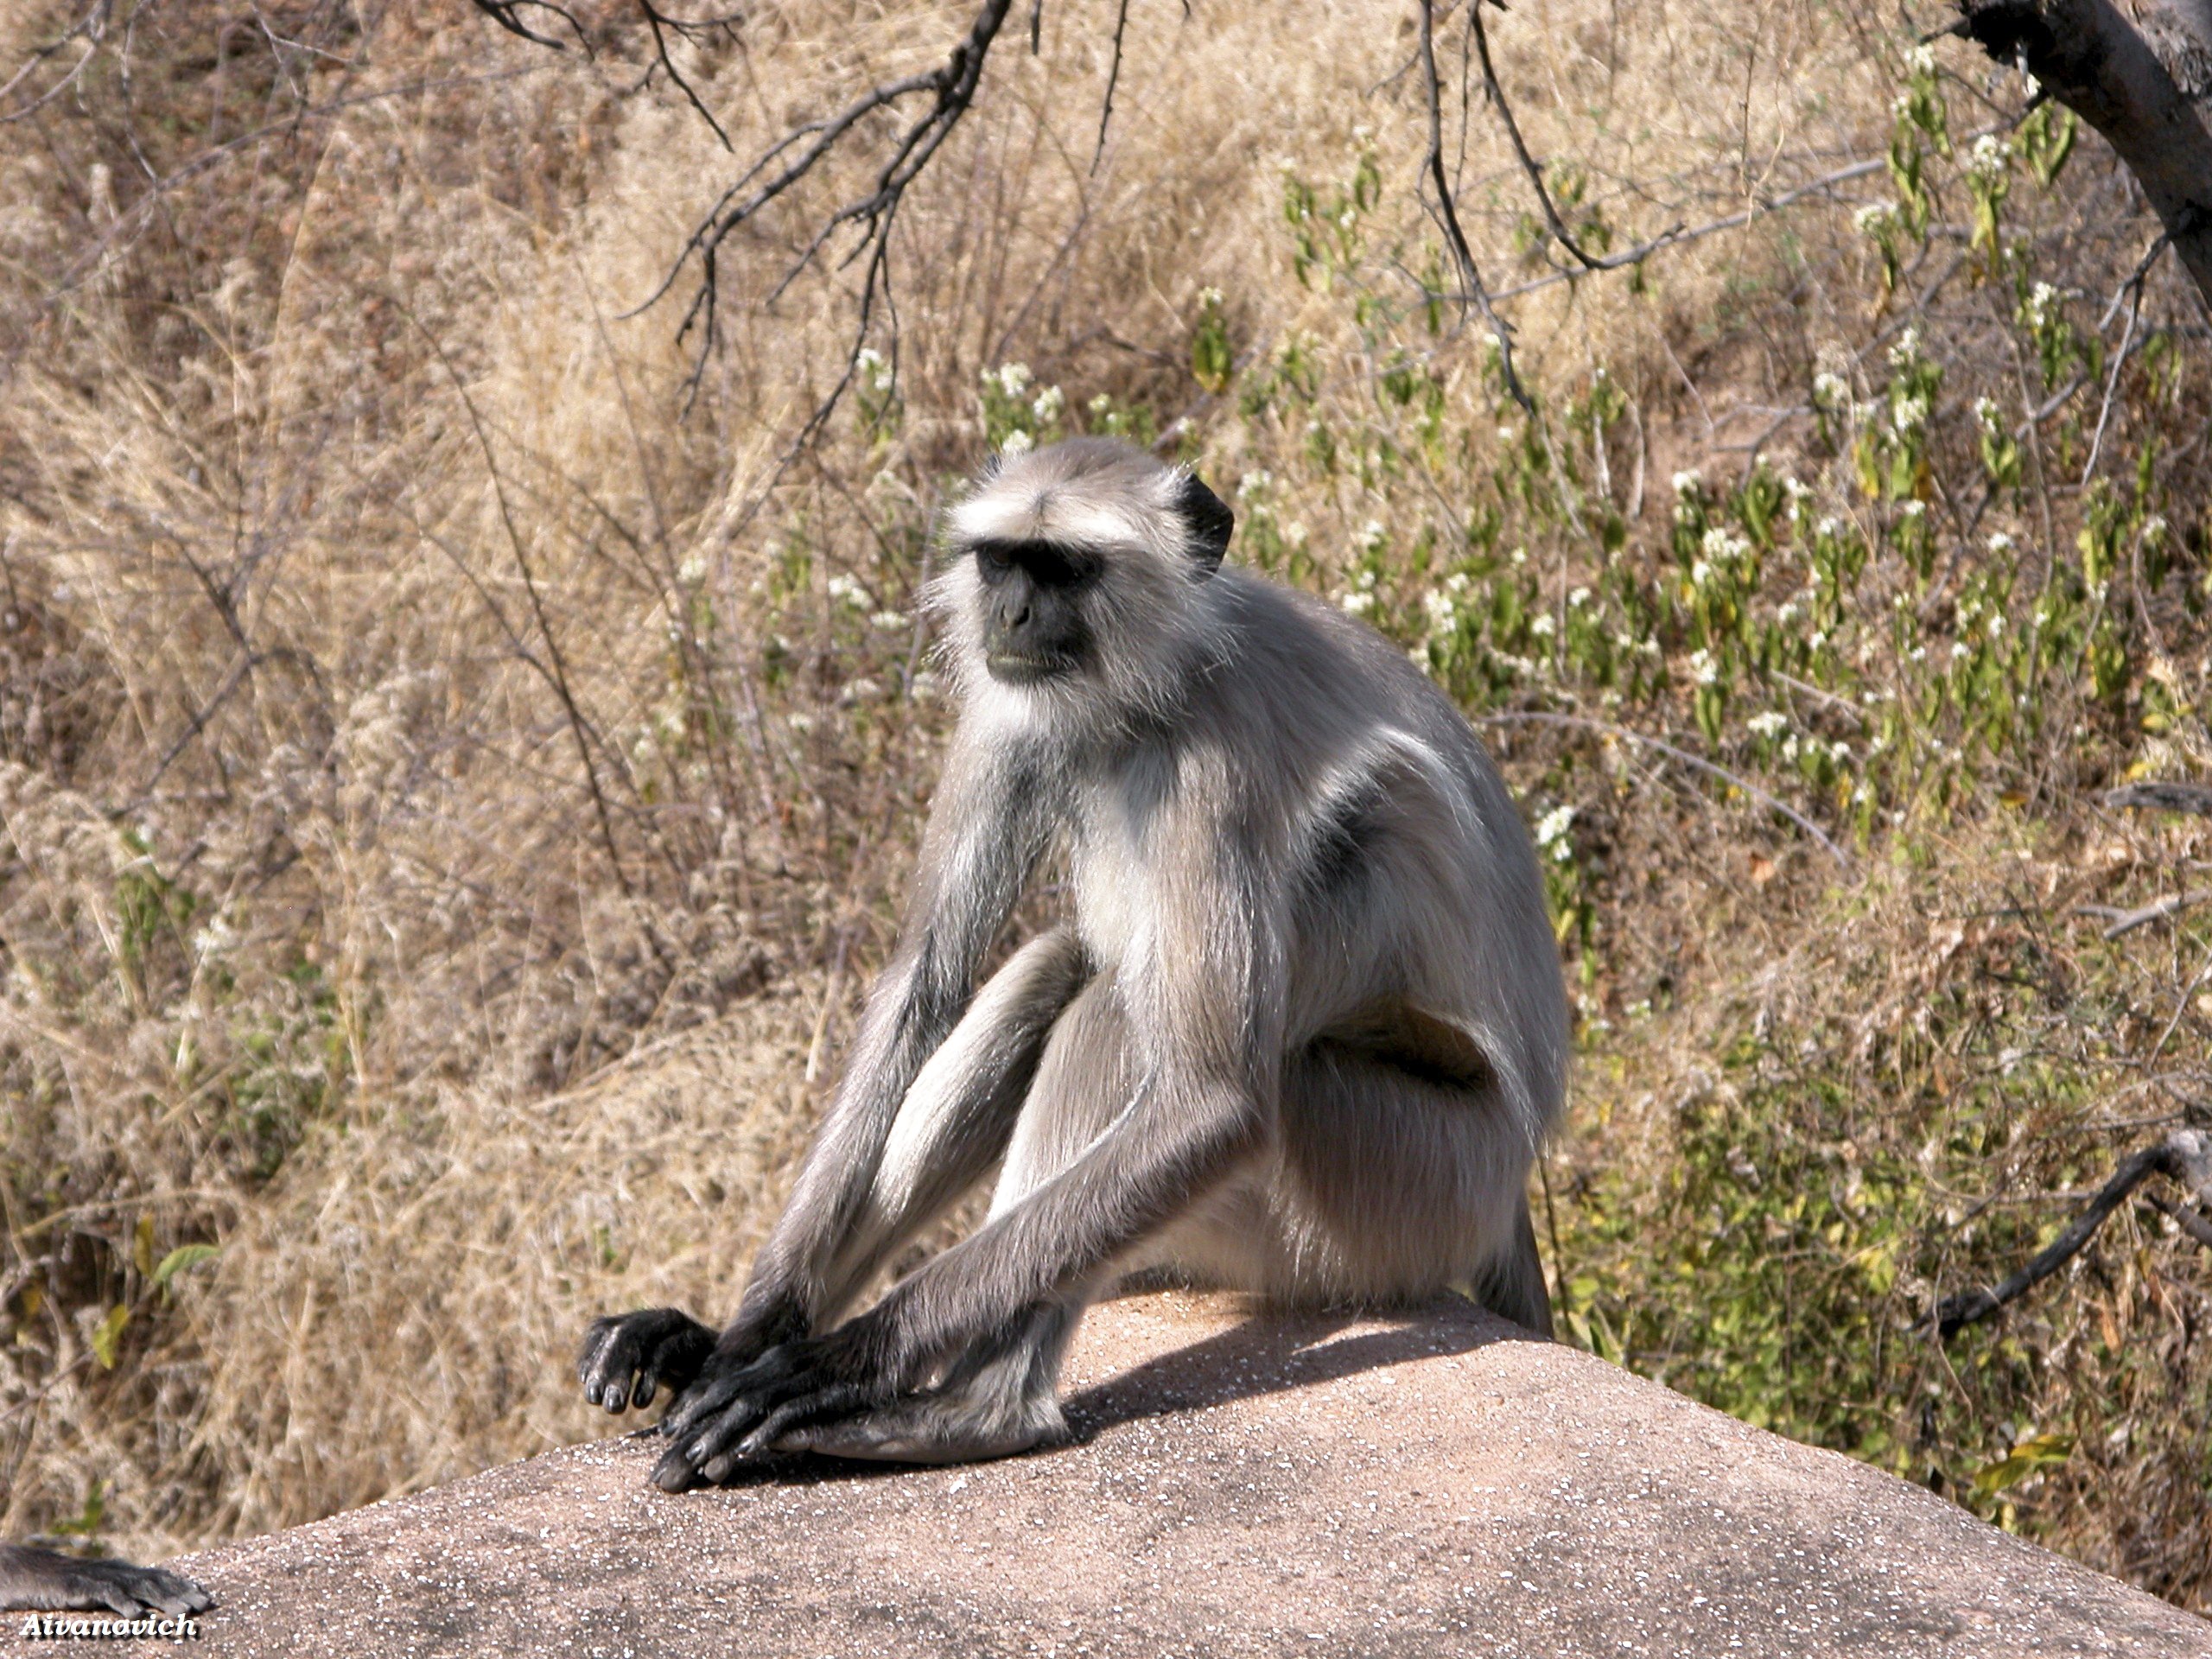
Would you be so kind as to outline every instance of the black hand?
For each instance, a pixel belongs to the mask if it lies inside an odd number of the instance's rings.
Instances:
[[[822,1336],[802,1338],[781,1344],[749,1363],[718,1352],[662,1426],[671,1442],[651,1477],[663,1491],[679,1491],[701,1483],[726,1481],[743,1463],[772,1450],[779,1436],[796,1428],[889,1402],[897,1391],[897,1370],[881,1359],[872,1327],[864,1318]]]

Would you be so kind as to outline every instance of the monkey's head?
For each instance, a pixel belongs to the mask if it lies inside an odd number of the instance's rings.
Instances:
[[[995,461],[951,513],[947,563],[930,594],[957,677],[970,699],[995,687],[1117,713],[1159,705],[1203,649],[1215,626],[1204,590],[1222,560],[1234,521],[1230,509],[1196,477],[1120,442],[1084,438]]]

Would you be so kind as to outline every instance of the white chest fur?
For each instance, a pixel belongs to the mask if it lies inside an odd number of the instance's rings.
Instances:
[[[1148,922],[1153,908],[1143,822],[1122,788],[1109,782],[1088,791],[1079,808],[1070,855],[1077,928],[1088,952],[1102,969],[1117,967],[1149,949]]]

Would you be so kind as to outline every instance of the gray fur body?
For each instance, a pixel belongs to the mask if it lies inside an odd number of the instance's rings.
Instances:
[[[1565,1004],[1535,855],[1507,792],[1469,727],[1438,690],[1367,626],[1255,575],[1217,566],[1228,513],[1200,485],[1125,446],[1078,441],[1006,463],[955,512],[952,557],[931,595],[963,704],[899,953],[873,989],[843,1082],[734,1321],[695,1379],[687,1357],[626,1341],[621,1319],[596,1325],[582,1364],[588,1394],[619,1409],[664,1380],[682,1389],[661,1483],[722,1478],[756,1451],[803,1446],[845,1455],[944,1461],[1019,1451],[1062,1431],[1054,1386],[1064,1344],[1084,1304],[1115,1279],[1146,1268],[1300,1303],[1401,1301],[1464,1282],[1497,1311],[1548,1334],[1549,1311],[1524,1195],[1530,1160],[1561,1111],[1567,1048]],[[899,1282],[868,1313],[836,1323],[885,1260],[997,1164],[1002,1166],[987,1224]],[[1058,847],[1071,870],[1074,912],[975,989],[980,963],[1040,860]],[[1010,564],[1071,548],[1088,561],[1070,581],[1006,581]]]

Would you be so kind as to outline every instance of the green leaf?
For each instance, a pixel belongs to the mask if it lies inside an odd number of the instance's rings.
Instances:
[[[112,1370],[117,1363],[120,1337],[130,1317],[129,1306],[119,1304],[110,1311],[92,1334],[92,1344],[95,1357],[104,1369]]]
[[[219,1246],[205,1243],[191,1243],[175,1248],[164,1256],[151,1275],[151,1281],[155,1286],[166,1287],[174,1277],[215,1257],[219,1253]]]
[[[2056,1433],[2038,1435],[2018,1442],[2008,1455],[1978,1470],[1972,1483],[1974,1497],[1984,1500],[2012,1487],[2032,1476],[2066,1464],[2076,1442],[2073,1435]]]

